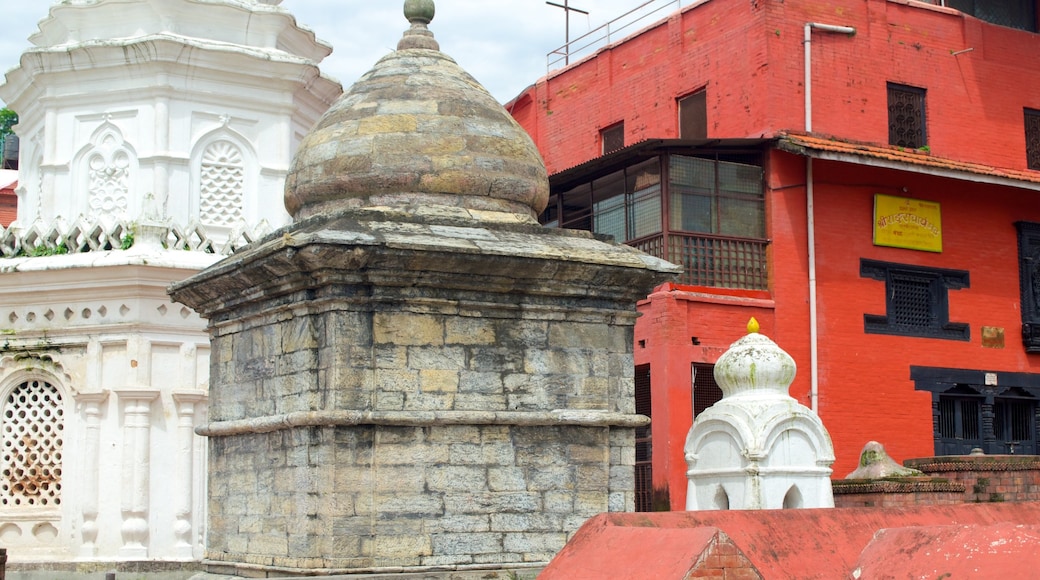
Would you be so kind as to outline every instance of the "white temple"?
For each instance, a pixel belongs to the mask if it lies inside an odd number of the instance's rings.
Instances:
[[[204,419],[210,353],[205,323],[192,311],[169,300],[167,286],[207,267],[249,240],[289,221],[282,202],[284,180],[297,144],[343,89],[319,73],[318,63],[332,51],[274,0],[63,0],[52,5],[17,67],[7,72],[0,96],[19,115],[20,161],[17,222],[0,233],[0,540],[11,561],[197,560],[203,552],[206,447],[192,429]]]
[[[685,443],[685,456],[688,467],[687,510],[810,508],[834,506],[830,478],[834,455],[831,440],[819,417],[787,393],[796,371],[795,361],[770,339],[758,333],[758,323],[752,319],[748,335],[735,342],[717,361],[714,372],[716,381],[723,392],[723,398],[696,417]]]

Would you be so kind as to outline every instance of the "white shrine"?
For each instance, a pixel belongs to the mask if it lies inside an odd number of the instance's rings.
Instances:
[[[834,506],[830,477],[834,456],[831,440],[819,417],[787,393],[797,371],[793,358],[768,338],[758,333],[758,324],[753,318],[748,327],[749,334],[735,342],[716,362],[714,375],[724,397],[696,417],[685,443],[685,456],[688,467],[687,510],[814,508]]]
[[[193,431],[205,418],[210,353],[206,325],[193,311],[170,301],[165,288],[209,266],[250,240],[290,221],[282,202],[284,180],[298,143],[342,91],[338,83],[321,75],[317,64],[332,52],[275,0],[65,0],[53,3],[17,67],[7,72],[0,96],[19,116],[20,160],[17,221],[0,235],[0,545],[8,549],[9,561],[188,561],[202,558],[205,515],[205,444]]]

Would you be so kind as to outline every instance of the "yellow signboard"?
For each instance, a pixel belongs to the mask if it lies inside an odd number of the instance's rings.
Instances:
[[[935,252],[942,252],[942,233],[940,203],[876,194],[875,201],[873,240],[875,245]]]

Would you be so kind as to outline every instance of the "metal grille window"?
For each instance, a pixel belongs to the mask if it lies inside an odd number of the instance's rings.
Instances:
[[[887,334],[959,340],[970,340],[969,324],[949,322],[948,301],[948,290],[969,287],[969,272],[887,263],[864,259],[861,262],[861,276],[885,282],[886,302],[886,315],[864,314],[865,332],[875,334]]]
[[[14,389],[4,402],[2,410],[2,480],[0,484],[0,505],[20,507],[47,507],[59,505],[61,500],[63,430],[64,426],[62,397],[55,387],[43,381],[34,380],[23,383]]]
[[[990,23],[1033,32],[1037,31],[1035,0],[942,0],[943,5],[956,9]]]
[[[1027,162],[1028,169],[1040,170],[1040,111],[1027,109],[1025,111],[1025,131]]]
[[[602,152],[604,155],[624,148],[624,123],[622,122],[607,128],[603,129],[600,133],[602,145]]]
[[[693,380],[693,414],[695,418],[701,414],[704,410],[718,402],[722,398],[723,394],[721,389],[716,382],[714,376],[714,365],[710,364],[694,363],[692,368]]]
[[[701,90],[678,100],[679,124],[679,135],[681,139],[707,139],[707,114],[706,91]]]
[[[925,89],[888,83],[888,108],[889,144],[912,149],[916,149],[926,145]]]
[[[652,458],[652,432],[650,426],[636,428],[635,485],[635,511],[644,512],[653,511]],[[635,413],[651,417],[652,407],[652,399],[650,377],[650,365],[641,365],[636,367],[635,376]]]

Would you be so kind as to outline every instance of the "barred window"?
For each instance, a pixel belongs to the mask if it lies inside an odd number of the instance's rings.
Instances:
[[[604,129],[600,133],[602,145],[602,152],[604,155],[624,148],[624,123],[622,122]]]
[[[944,5],[959,10],[989,23],[1033,32],[1037,31],[1035,0],[944,0]]]
[[[886,315],[864,314],[865,332],[873,334],[888,334],[970,341],[969,324],[949,322],[948,290],[969,287],[969,272],[881,262],[863,259],[861,263],[861,276],[885,282],[886,300]]]
[[[707,112],[706,93],[704,89],[678,99],[679,123],[679,135],[681,139],[707,139]]]
[[[1025,109],[1025,132],[1026,146],[1027,166],[1029,169],[1040,170],[1040,111],[1028,109]]]
[[[23,507],[47,507],[59,505],[61,500],[62,453],[64,421],[62,397],[55,387],[45,381],[34,380],[23,383],[14,389],[3,403],[2,414],[2,481],[0,485],[0,505]]]
[[[927,143],[926,134],[925,93],[924,89],[892,83],[888,83],[888,108],[889,144],[912,149],[924,147]]]

